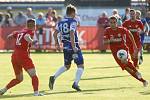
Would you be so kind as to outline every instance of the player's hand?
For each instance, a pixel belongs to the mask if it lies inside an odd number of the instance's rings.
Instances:
[[[78,52],[79,49],[76,47],[73,48],[74,53]]]
[[[59,53],[61,50],[60,46],[57,42],[55,45],[57,51],[58,49]]]
[[[38,43],[38,40],[33,40],[32,44],[34,45]]]
[[[145,35],[148,36],[149,34],[149,32],[145,32]]]

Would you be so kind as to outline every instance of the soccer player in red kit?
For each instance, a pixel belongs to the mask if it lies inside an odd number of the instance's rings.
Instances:
[[[136,45],[138,49],[138,53],[136,54],[139,54],[142,48],[141,40],[140,39],[140,35],[141,31],[145,30],[144,29],[144,26],[140,20],[136,19],[136,11],[133,9],[131,9],[130,12],[130,19],[125,21],[122,25],[124,27],[128,29],[132,34],[134,38]],[[129,47],[129,52],[131,55],[132,61],[133,61],[135,66],[138,68],[139,67],[138,64],[138,57],[137,59],[133,58],[134,47],[133,46],[130,42],[132,42],[128,40],[127,42],[129,43],[127,43]]]
[[[35,67],[30,57],[30,50],[29,52],[32,43],[38,42],[32,39],[34,34],[35,28],[35,26],[36,24],[34,19],[28,19],[27,22],[26,28],[21,31],[17,31],[12,33],[8,35],[7,39],[15,38],[15,46],[14,51],[11,57],[11,61],[13,66],[14,72],[16,77],[9,82],[4,88],[0,90],[0,95],[2,95],[9,89],[15,86],[21,82],[23,81],[23,71],[22,69],[24,68],[31,78],[32,82],[32,84],[34,92],[34,96],[42,96],[42,94],[40,94],[38,90],[39,82],[36,72]]]
[[[133,44],[133,45],[135,49],[133,58],[134,56],[134,58],[138,57],[136,56],[137,51],[136,51],[137,49],[135,48],[137,48],[135,43],[134,40],[133,36],[131,34],[126,28],[117,26],[117,18],[115,16],[111,16],[109,19],[110,27],[109,27],[105,29],[104,38],[104,43],[110,44],[110,48],[112,52],[112,54],[114,58],[118,64],[122,69],[123,70],[125,70],[135,78],[143,83],[143,86],[147,86],[148,84],[148,82],[142,78],[141,74],[139,73],[135,67],[131,62],[129,58],[128,51],[128,47],[126,41],[130,39],[131,41],[130,45],[131,44]],[[125,50],[127,52],[127,56],[128,55],[126,59],[119,59],[117,56],[117,52],[122,49]]]

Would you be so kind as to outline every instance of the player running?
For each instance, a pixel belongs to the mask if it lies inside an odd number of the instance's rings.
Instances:
[[[141,18],[141,11],[140,10],[136,10],[136,19],[141,20],[142,24],[143,22],[144,27],[144,31],[141,32],[140,35],[141,42],[142,46],[142,48],[140,52],[139,65],[142,64],[143,60],[143,54],[144,40],[145,36],[148,36],[149,31],[149,27],[148,23],[147,23],[145,18]]]
[[[128,48],[126,40],[131,40],[131,43],[129,44],[133,44],[134,48],[135,48],[134,55],[133,57],[136,58],[137,49],[136,49],[137,47],[134,41],[134,39],[130,32],[125,28],[123,27],[118,27],[117,24],[117,18],[113,16],[109,18],[110,27],[106,28],[105,30],[104,39],[104,43],[110,44],[110,48],[112,52],[112,54],[114,58],[118,64],[122,69],[123,70],[125,70],[135,78],[143,83],[143,87],[144,86],[146,87],[148,84],[148,82],[142,78],[141,74],[139,73],[135,67],[131,62],[129,58],[128,52]],[[117,56],[117,52],[122,49],[126,51],[127,53],[127,58],[125,59],[119,59]]]
[[[74,58],[74,62],[77,64],[77,70],[74,82],[72,86],[72,88],[78,91],[81,91],[78,84],[80,80],[84,70],[84,62],[82,54],[79,46],[77,34],[76,30],[77,28],[77,22],[74,17],[76,16],[76,8],[74,6],[70,5],[68,5],[66,9],[66,17],[61,21],[57,24],[55,34],[54,32],[55,45],[57,50],[60,50],[60,46],[58,40],[57,35],[60,31],[61,34],[63,46],[64,60],[64,66],[60,67],[53,76],[50,76],[49,83],[49,87],[52,91],[55,80],[59,77],[57,76],[59,76],[66,71],[69,70],[70,66],[71,66],[71,62]]]
[[[36,70],[31,58],[30,57],[30,50],[31,44],[37,42],[32,39],[34,34],[35,28],[35,26],[36,24],[34,19],[28,19],[27,21],[27,25],[26,27],[28,28],[26,28],[21,31],[14,32],[10,34],[9,34],[7,38],[9,39],[13,38],[17,39],[15,41],[15,46],[14,51],[11,57],[11,61],[13,66],[14,72],[16,77],[9,82],[4,88],[0,90],[0,95],[2,95],[9,89],[15,86],[23,81],[23,69],[22,71],[23,67],[25,70],[29,75],[31,77],[33,89],[34,91],[34,96],[42,96],[41,92],[40,94],[38,89],[39,85],[39,81],[36,73]]]
[[[131,9],[130,12],[130,19],[125,21],[122,25],[124,27],[128,29],[132,34],[134,38],[134,40],[136,44],[138,51],[137,55],[141,53],[140,52],[142,48],[141,42],[140,39],[140,34],[144,29],[144,27],[141,21],[137,19],[136,18],[136,11],[133,9]],[[136,59],[134,58],[133,57],[134,48],[132,44],[130,42],[132,41],[127,41],[128,43],[127,44],[129,48],[129,52],[131,55],[132,60],[134,63],[134,67],[135,65],[138,69],[139,68],[138,63],[138,58],[139,60],[138,56]]]

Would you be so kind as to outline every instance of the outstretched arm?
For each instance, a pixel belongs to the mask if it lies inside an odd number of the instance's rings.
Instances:
[[[56,30],[55,31],[53,35],[55,42],[55,46],[58,51],[61,51],[60,46],[58,41],[58,37],[57,36],[59,32]]]
[[[7,36],[7,39],[11,39],[14,38],[15,33],[14,32],[10,34]]]
[[[37,40],[33,40],[30,35],[31,34],[26,34],[24,37],[25,40],[29,43],[30,43],[34,44],[38,42]]]

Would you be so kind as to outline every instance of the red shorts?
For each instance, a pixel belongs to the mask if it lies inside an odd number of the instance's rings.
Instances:
[[[127,56],[127,62],[128,60],[127,64],[122,63],[121,60],[119,60],[117,56],[117,51],[119,50],[114,50],[116,51],[112,51],[113,56],[115,60],[122,69],[123,71],[125,68],[126,67],[132,67],[132,64],[130,60],[129,56]],[[127,55],[128,54],[128,50],[125,49],[123,49],[127,51]]]
[[[15,74],[17,75],[21,73],[22,72],[22,68],[23,68],[27,71],[29,69],[35,68],[34,63],[33,65],[32,59],[28,56],[23,55],[19,55],[13,54],[11,58],[11,60]]]

